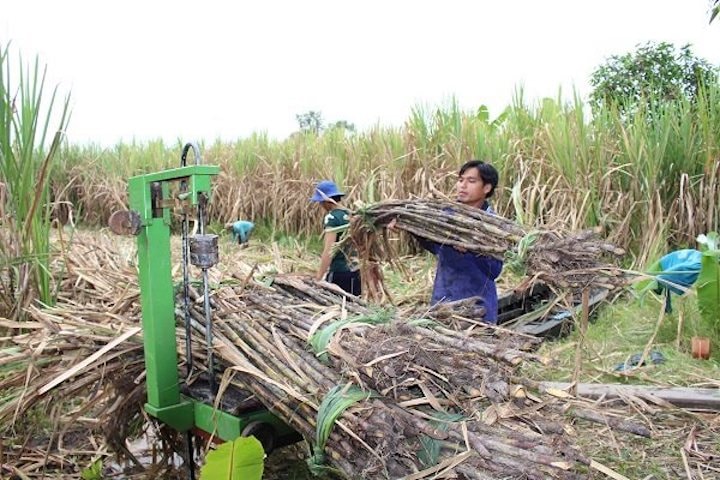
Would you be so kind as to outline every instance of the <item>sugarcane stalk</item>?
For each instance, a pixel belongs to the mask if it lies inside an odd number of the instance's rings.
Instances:
[[[427,240],[464,249],[471,252],[489,255],[502,260],[507,252],[518,252],[523,239],[529,233],[510,221],[483,211],[460,204],[435,201],[407,201],[403,204],[398,202],[387,204],[382,203],[366,209],[362,213],[363,221],[351,222],[351,236],[359,251],[372,249],[379,252],[372,243],[378,244],[373,230],[375,225],[383,226],[395,217],[397,228]],[[521,259],[530,274],[560,288],[578,290],[593,284],[601,284],[612,289],[625,284],[627,280],[613,265],[599,263],[599,256],[605,253],[615,255],[624,254],[622,250],[608,243],[594,240],[598,232],[589,230],[563,235],[553,231],[532,231],[536,240],[526,247],[525,257]]]

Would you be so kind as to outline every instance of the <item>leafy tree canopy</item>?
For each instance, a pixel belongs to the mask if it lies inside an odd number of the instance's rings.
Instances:
[[[658,44],[650,43],[638,46],[637,51],[619,56],[612,56],[594,71],[591,77],[591,84],[593,88],[591,95],[591,103],[595,108],[612,104],[617,107],[624,113],[632,113],[641,105],[653,105],[657,102],[664,102],[682,98],[693,101],[702,87],[717,81],[717,69],[705,60],[694,56],[689,45],[685,45],[678,50],[670,43],[663,42]]]
[[[355,132],[355,125],[345,120],[340,120],[333,122],[331,122],[326,125],[323,120],[322,113],[318,111],[311,110],[301,114],[297,114],[296,118],[298,122],[299,130],[304,133],[313,133],[317,135],[324,130],[343,129],[349,132]]]
[[[334,129],[343,129],[349,132],[355,132],[355,125],[345,120],[338,120],[330,125],[329,128]]]
[[[324,127],[323,125],[323,121],[321,112],[312,110],[305,113],[299,114],[296,115],[300,131],[306,133],[311,132],[315,134],[319,134]]]

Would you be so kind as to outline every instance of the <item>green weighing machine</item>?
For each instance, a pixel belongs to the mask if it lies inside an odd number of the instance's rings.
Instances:
[[[229,391],[224,394],[217,409],[213,407],[217,393],[216,370],[212,348],[212,314],[209,291],[208,270],[218,263],[218,236],[205,233],[207,208],[211,195],[211,179],[220,172],[218,166],[202,165],[198,144],[188,142],[181,152],[181,167],[129,178],[129,210],[114,213],[108,222],[113,233],[137,236],[139,282],[141,298],[147,392],[146,412],[174,429],[187,434],[188,459],[193,459],[192,434],[228,442],[240,436],[252,435],[262,442],[265,451],[300,440],[300,436],[245,392]],[[183,308],[185,333],[186,376],[180,379],[176,341],[176,297],[171,271],[171,211],[181,209],[182,225]],[[191,344],[191,321],[189,311],[189,263],[201,268],[203,283],[207,369],[195,372]],[[196,235],[189,234],[189,217],[196,214]],[[194,153],[195,164],[188,166],[186,161],[190,149]],[[194,479],[194,467],[190,461],[190,478]]]

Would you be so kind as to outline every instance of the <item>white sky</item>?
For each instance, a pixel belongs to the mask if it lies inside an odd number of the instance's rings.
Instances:
[[[519,0],[509,1],[456,0],[214,1],[77,1],[1,0],[0,5],[0,45],[11,41],[11,52],[30,59],[37,54],[48,69],[49,86],[59,85],[62,92],[72,91],[72,119],[68,129],[70,143],[94,142],[108,147],[122,140],[233,140],[261,130],[280,140],[298,128],[295,115],[310,110],[320,110],[325,121],[347,120],[363,130],[375,124],[399,127],[409,116],[413,105],[443,106],[453,94],[463,109],[472,110],[485,103],[494,117],[510,102],[517,87],[522,85],[528,100],[557,95],[560,86],[568,96],[575,87],[582,96],[588,95],[590,73],[609,56],[633,51],[637,44],[650,41],[693,44],[694,54],[720,65],[720,21],[708,26],[710,0]]]

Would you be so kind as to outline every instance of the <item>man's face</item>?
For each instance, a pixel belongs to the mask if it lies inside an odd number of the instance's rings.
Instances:
[[[473,167],[466,170],[464,174],[459,175],[456,188],[457,194],[457,200],[461,203],[471,206],[480,207],[485,200],[487,195],[491,190],[492,186],[483,182],[480,176],[478,169]]]

